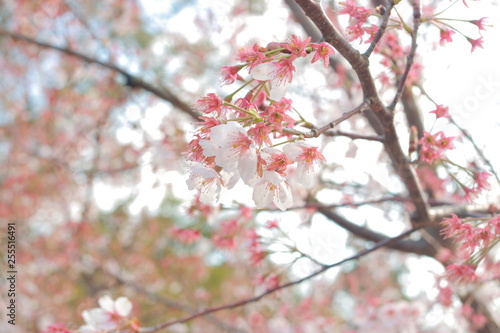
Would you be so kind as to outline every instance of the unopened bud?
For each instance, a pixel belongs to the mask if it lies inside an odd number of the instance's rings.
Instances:
[[[386,11],[386,8],[382,5],[380,5],[376,7],[375,10],[375,11],[381,15],[385,15]]]

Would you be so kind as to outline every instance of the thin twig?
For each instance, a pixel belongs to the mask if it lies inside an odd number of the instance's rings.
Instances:
[[[27,42],[36,45],[40,47],[59,51],[68,55],[76,57],[85,62],[89,63],[93,63],[124,75],[127,80],[127,84],[132,87],[138,87],[143,89],[170,103],[193,118],[197,121],[199,120],[199,115],[191,109],[192,108],[179,99],[170,91],[163,87],[159,88],[152,85],[133,75],[129,72],[112,63],[101,61],[95,58],[88,56],[66,47],[62,47],[43,42],[38,41],[29,37],[13,32],[1,29],[0,30],[0,35],[6,36],[17,40]]]
[[[140,331],[144,333],[155,332],[165,328],[176,324],[188,322],[196,318],[208,315],[209,314],[223,310],[237,308],[258,301],[264,297],[283,289],[299,284],[312,278],[330,269],[338,266],[349,261],[356,260],[383,247],[388,246],[405,238],[414,232],[422,228],[421,226],[409,230],[395,237],[390,238],[386,238],[376,243],[373,247],[363,250],[352,256],[346,258],[331,265],[327,265],[316,271],[304,277],[278,286],[268,290],[256,296],[233,303],[207,309],[196,314],[184,318],[150,327],[141,328]]]
[[[118,275],[108,271],[101,267],[98,267],[105,273],[115,279],[119,283],[127,286],[131,288],[137,292],[146,296],[152,300],[168,307],[176,309],[184,312],[191,313],[196,313],[197,310],[193,307],[186,305],[174,300],[169,299],[164,296],[149,291],[143,287],[137,284],[125,279]],[[239,329],[233,327],[213,316],[210,315],[203,318],[205,319],[213,324],[223,331],[227,332],[231,332],[242,333],[243,331]]]
[[[478,146],[475,141],[469,133],[457,123],[456,123],[454,119],[450,116],[449,119],[462,133],[470,142],[473,146],[476,151],[483,161],[485,163],[489,166],[491,172],[495,177],[498,183],[499,185],[500,183],[500,179],[493,166],[489,159],[485,156],[482,150]]]
[[[380,26],[378,31],[369,47],[365,52],[363,55],[368,58],[374,50],[376,46],[384,34],[388,24],[389,19],[392,9],[395,6],[394,1],[391,0],[387,9],[383,16],[382,22]]]
[[[292,129],[283,128],[283,132],[288,134],[297,135],[301,136],[305,138],[313,138],[317,137],[322,134],[328,130],[332,129],[339,124],[355,115],[360,113],[368,107],[368,102],[364,101],[362,104],[350,111],[343,113],[342,116],[335,120],[318,129],[314,128],[310,132],[305,133]]]
[[[323,134],[326,136],[332,137],[337,136],[342,136],[350,138],[354,140],[360,139],[361,140],[373,141],[384,142],[384,139],[385,140],[383,136],[375,136],[363,135],[354,133],[350,133],[339,130],[335,130],[337,131],[327,131]]]
[[[448,118],[452,124],[458,128],[461,132],[469,141],[473,146],[476,151],[485,164],[487,164],[491,172],[495,177],[500,186],[500,178],[492,164],[489,159],[485,156],[483,151],[479,147],[473,138],[468,132],[456,122],[452,116],[450,115]],[[425,95],[430,101],[436,105],[438,105],[438,103],[434,101],[422,86],[418,85],[419,90],[420,89],[421,93]]]
[[[420,21],[421,15],[419,6],[421,1],[417,0],[412,0],[413,12],[413,21],[412,42],[410,52],[407,58],[406,67],[404,72],[402,76],[400,77],[397,88],[397,92],[392,102],[388,108],[390,111],[394,111],[395,107],[399,100],[401,96],[409,73],[414,62],[414,57],[416,52],[417,46],[417,41],[418,29],[420,25]]]

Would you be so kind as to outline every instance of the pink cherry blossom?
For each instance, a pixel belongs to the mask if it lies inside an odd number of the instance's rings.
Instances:
[[[487,18],[488,17],[482,17],[482,18],[478,20],[474,20],[470,21],[469,22],[475,25],[479,28],[480,32],[482,30],[486,30],[484,22]]]
[[[109,295],[100,297],[98,301],[100,307],[83,311],[82,315],[86,325],[80,327],[79,331],[82,333],[95,333],[117,329],[125,318],[130,314],[132,307],[132,303],[125,297],[120,297],[114,301],[113,301]]]
[[[44,331],[43,329],[42,333],[73,333],[63,324],[59,323],[48,326]]]
[[[441,29],[440,32],[440,39],[439,44],[442,46],[449,42],[452,42],[452,35],[455,34],[455,31],[448,29]]]
[[[247,48],[241,49],[238,52],[237,60],[247,63],[250,70],[256,66],[260,65],[266,57],[259,46],[260,45],[254,44],[251,48]]]
[[[469,265],[459,265],[453,264],[455,265],[450,265],[446,267],[446,271],[444,276],[450,283],[457,284],[468,284],[476,281],[478,277],[475,273],[476,267]]]
[[[311,40],[311,37],[306,38],[306,40],[302,41],[296,36],[292,34],[292,38],[290,42],[282,44],[282,47],[291,52],[292,56],[291,55],[290,60],[292,60],[298,57],[303,57],[307,56],[306,48],[308,47]]]
[[[243,67],[241,66],[223,66],[221,70],[221,80],[222,84],[227,85],[234,83],[237,80],[241,78],[238,73],[238,71]]]
[[[450,116],[448,112],[449,109],[448,106],[438,105],[436,106],[436,110],[430,112],[430,113],[434,113],[436,116],[436,118],[447,117],[449,117]]]
[[[262,154],[266,162],[266,170],[276,172],[283,177],[286,176],[286,170],[288,166],[294,162],[288,158],[284,153],[276,149],[272,148],[266,148],[262,151],[268,154]]]
[[[253,68],[250,72],[253,79],[261,81],[269,81],[271,85],[270,99],[274,100],[279,100],[285,95],[288,84],[292,81],[293,75],[295,68],[291,60],[284,58],[277,62],[269,62],[263,63]]]
[[[248,133],[253,139],[258,146],[262,146],[265,142],[269,147],[272,143],[271,140],[269,136],[270,132],[275,129],[271,126],[270,126],[263,122],[259,122],[261,123],[258,123],[253,127],[248,130]]]
[[[468,38],[467,36],[467,39],[470,43],[472,47],[471,50],[471,52],[473,52],[477,49],[475,48],[483,48],[483,37],[478,38],[480,39],[476,39]]]
[[[314,165],[319,164],[319,160],[326,161],[325,157],[317,150],[319,148],[310,146],[302,142],[293,142],[286,145],[283,150],[288,157],[293,161],[297,162],[297,168],[295,174],[295,179],[300,183],[307,187],[311,186],[313,182],[314,176]]]
[[[275,104],[268,106],[264,111],[260,113],[260,116],[264,118],[268,122],[281,134],[283,125],[286,125],[286,127],[292,127],[295,122],[293,118],[287,114],[288,108],[284,108],[285,104],[275,103]]]
[[[174,238],[180,242],[187,244],[191,244],[197,241],[201,238],[201,234],[199,230],[187,229],[181,229],[176,226],[172,226],[169,230],[169,234]]]
[[[209,93],[208,95],[198,100],[194,106],[195,109],[200,112],[208,114],[209,113],[214,113],[218,115],[216,116],[220,116],[223,111],[223,100],[215,94],[213,93]]]
[[[329,57],[330,55],[335,53],[333,47],[329,44],[325,42],[323,42],[319,44],[313,43],[312,42],[311,47],[316,51],[311,62],[312,63],[313,63],[321,59],[324,63],[324,67],[327,68],[329,64]]]

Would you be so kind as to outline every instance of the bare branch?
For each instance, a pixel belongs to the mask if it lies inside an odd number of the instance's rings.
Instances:
[[[382,20],[382,22],[373,41],[363,55],[368,58],[369,57],[384,34],[388,24],[389,18],[391,14],[392,9],[394,6],[394,1],[389,1],[389,5],[384,14]]]
[[[392,102],[388,108],[390,111],[394,111],[394,109],[398,102],[405,86],[408,75],[414,62],[414,57],[416,52],[417,46],[417,39],[418,29],[420,25],[420,20],[421,16],[420,9],[420,0],[412,0],[413,12],[413,21],[412,42],[410,51],[407,60],[405,70],[403,74],[400,78],[398,83],[397,90],[396,94]]]
[[[360,139],[361,140],[384,142],[385,138],[382,136],[375,136],[363,135],[354,133],[350,133],[338,130],[334,131],[327,131],[323,134],[326,136],[332,137],[337,136],[343,136],[348,137],[354,140]]]
[[[44,48],[59,51],[65,54],[76,57],[81,60],[88,63],[93,63],[124,75],[127,80],[129,85],[133,87],[139,87],[145,90],[170,103],[177,108],[186,113],[194,119],[198,121],[199,119],[197,113],[193,111],[191,107],[182,101],[170,91],[163,87],[161,88],[156,87],[144,81],[112,63],[101,61],[97,59],[83,54],[66,47],[62,47],[38,41],[29,37],[16,33],[0,29],[0,35],[9,37],[19,41],[23,41]]]
[[[316,210],[336,224],[357,236],[370,241],[379,242],[387,237],[386,236],[363,227],[356,224],[327,208],[320,208]],[[408,240],[396,242],[386,246],[387,247],[395,250],[433,257],[436,255],[436,250],[425,240],[422,238],[419,240]]]
[[[305,133],[292,129],[283,128],[283,132],[290,134],[297,135],[301,136],[305,138],[310,138],[317,137],[325,132],[330,129],[332,129],[339,124],[355,115],[360,113],[366,108],[368,104],[367,102],[363,102],[362,104],[350,111],[343,113],[342,116],[337,119],[318,129],[314,128],[309,132]]]
[[[176,309],[184,312],[191,313],[196,313],[197,310],[195,308],[181,303],[176,300],[172,300],[165,297],[149,291],[141,286],[129,281],[118,275],[110,272],[101,267],[98,267],[105,273],[112,277],[119,283],[127,286],[131,288],[137,292],[146,296],[152,300],[168,307]],[[215,317],[208,315],[203,318],[209,322],[210,322],[223,331],[228,332],[233,332],[240,333],[244,331],[233,327]]]
[[[145,327],[140,329],[140,332],[146,333],[147,332],[155,332],[176,324],[188,322],[196,318],[205,316],[212,313],[224,310],[237,308],[257,301],[275,292],[301,283],[310,279],[332,268],[339,266],[344,263],[354,260],[360,259],[362,257],[383,247],[388,247],[407,237],[423,227],[419,226],[402,233],[395,237],[389,238],[385,238],[376,243],[373,247],[363,250],[352,256],[346,258],[333,264],[327,265],[316,271],[304,277],[278,286],[268,290],[256,296],[233,303],[207,309],[188,317],[150,327]]]

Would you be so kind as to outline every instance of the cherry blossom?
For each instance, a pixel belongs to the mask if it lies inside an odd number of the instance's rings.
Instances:
[[[211,140],[218,145],[218,149],[212,149],[207,152],[207,156],[211,156],[215,155],[215,163],[227,172],[232,172],[238,170],[239,174],[244,182],[248,184],[255,178],[257,171],[257,157],[254,143],[249,137],[244,128],[240,124],[233,122],[216,126],[211,129]]]
[[[221,70],[221,80],[224,85],[228,85],[233,83],[237,80],[241,78],[238,73],[242,66],[223,66]]]
[[[469,21],[471,23],[475,25],[479,28],[480,32],[482,30],[486,30],[484,21],[488,18],[486,17],[482,17],[482,18],[477,20],[473,20]]]
[[[86,324],[79,329],[80,333],[98,333],[117,329],[122,325],[124,320],[130,313],[132,309],[132,303],[125,297],[120,297],[114,301],[109,295],[100,297],[97,304],[101,307],[83,311],[82,315]]]
[[[445,277],[450,283],[457,284],[467,284],[473,282],[475,282],[478,278],[475,272],[476,267],[469,265],[459,265],[453,264],[455,265],[450,265],[446,267]]]
[[[293,161],[297,162],[297,168],[295,174],[295,179],[300,183],[309,188],[313,183],[314,175],[314,165],[318,164],[319,160],[326,161],[325,157],[321,153],[316,150],[319,148],[310,146],[302,142],[294,142],[286,145],[283,149],[288,158],[289,158]]]
[[[263,63],[253,68],[250,72],[252,78],[261,81],[269,81],[271,85],[270,90],[270,98],[273,100],[279,100],[285,95],[287,87],[292,80],[293,74],[295,71],[295,67],[290,59],[283,58],[278,62],[269,62]]]
[[[309,45],[311,40],[311,37],[307,37],[304,41],[301,41],[297,36],[293,35],[292,36],[291,41],[288,43],[283,43],[282,46],[284,48],[292,53],[292,55],[290,58],[291,61],[298,57],[305,57],[307,54],[306,49]]]
[[[437,105],[436,108],[436,110],[430,112],[430,113],[434,113],[436,116],[436,118],[447,117],[449,117],[450,116],[448,112],[449,108],[446,106],[441,105]]]
[[[477,49],[475,48],[483,48],[483,37],[481,37],[478,39],[474,39],[467,37],[466,39],[468,40],[472,47],[471,48],[471,52],[473,52]]]
[[[218,200],[223,182],[220,174],[215,171],[214,169],[205,167],[200,164],[194,164],[190,171],[190,176],[187,182],[189,190],[197,189],[201,189],[200,201],[203,203],[212,203]]]
[[[324,63],[324,67],[327,68],[329,65],[329,57],[330,55],[335,53],[333,47],[329,44],[325,42],[323,42],[319,44],[313,43],[310,46],[316,51],[311,62],[313,63],[321,59]]]
[[[292,206],[293,202],[292,194],[290,186],[282,176],[280,176],[278,172],[265,170],[263,176],[258,181],[254,187],[253,199],[258,209],[266,208],[272,201],[279,209],[284,210]]]
[[[197,101],[194,107],[197,111],[204,113],[214,113],[218,115],[216,116],[220,116],[223,111],[223,100],[215,94],[210,92],[207,96],[202,98]]]
[[[455,34],[455,31],[448,29],[441,29],[440,32],[440,39],[439,44],[442,46],[449,42],[452,42],[452,35]]]

